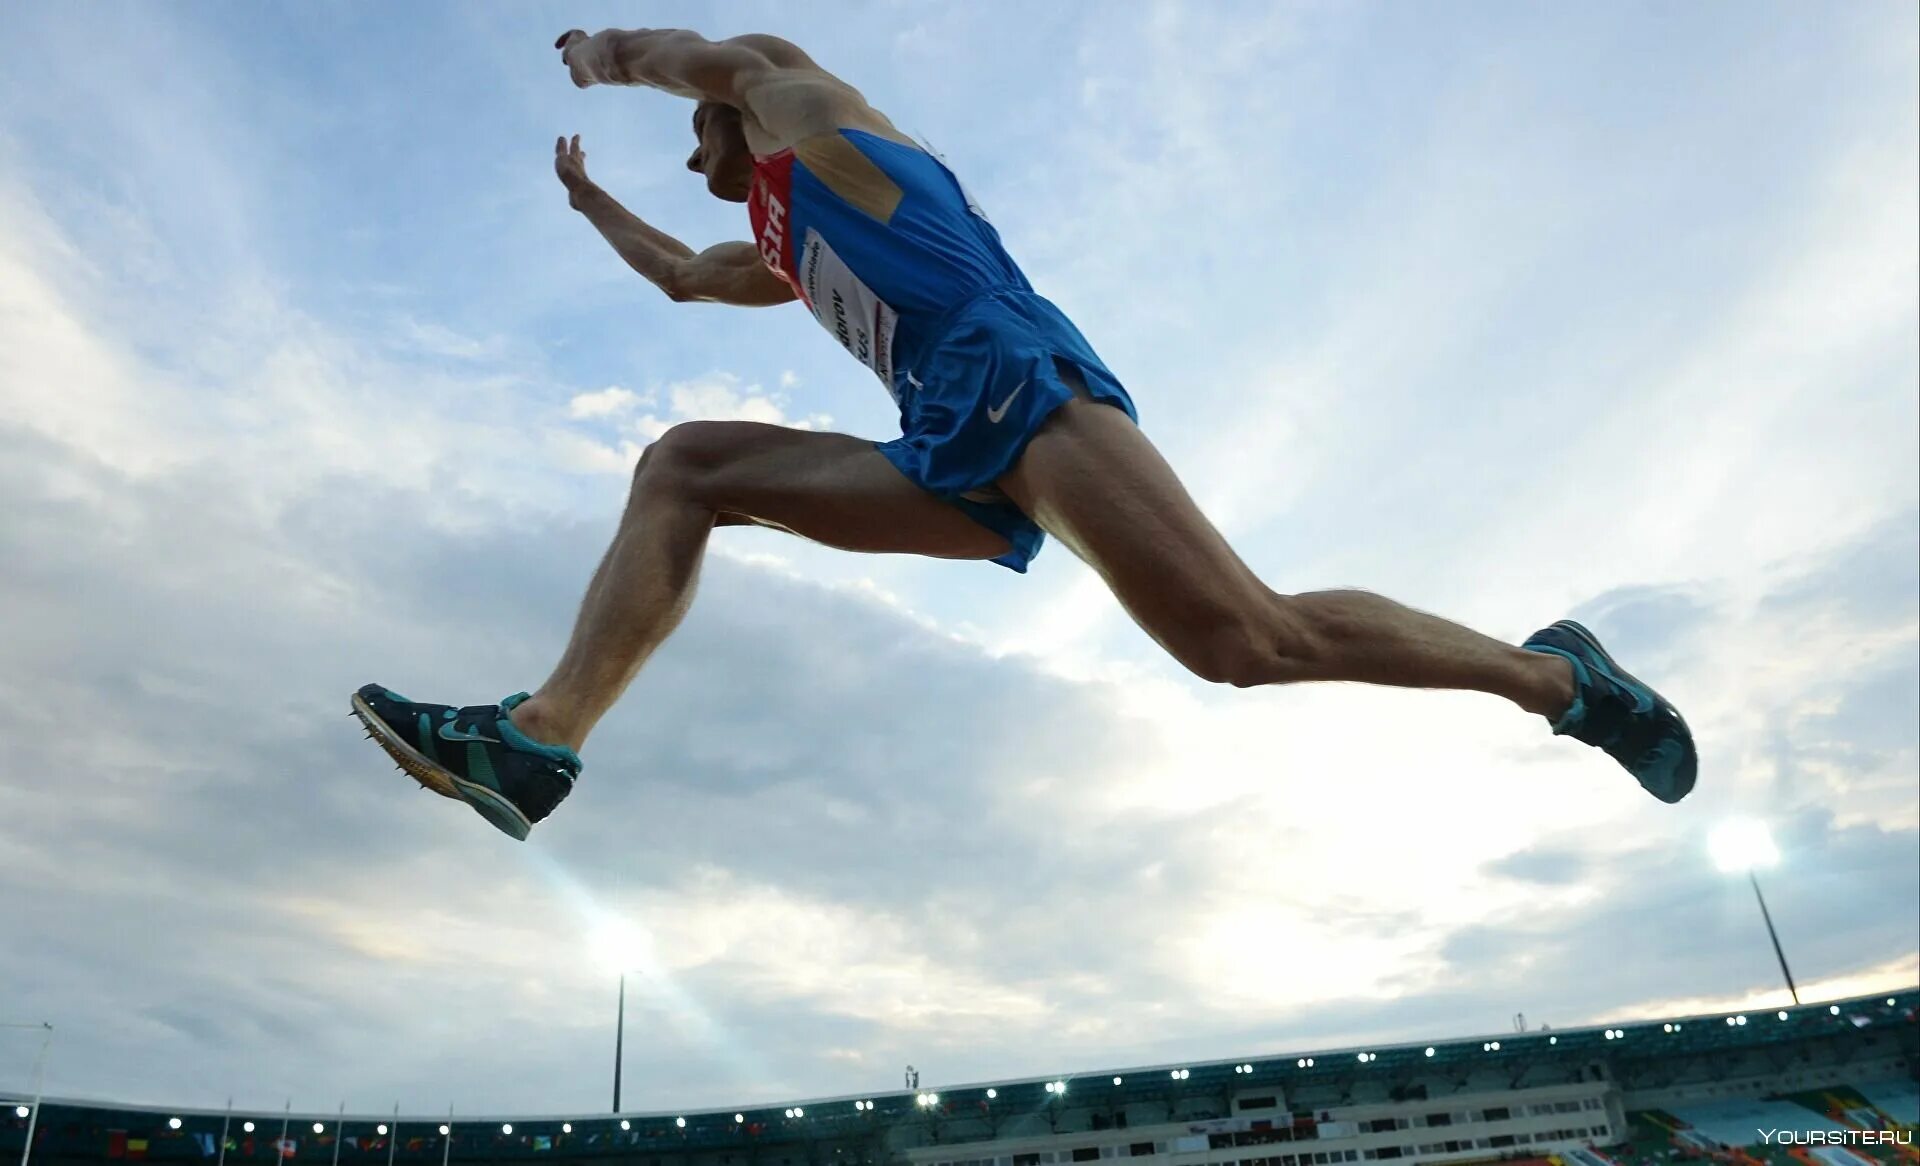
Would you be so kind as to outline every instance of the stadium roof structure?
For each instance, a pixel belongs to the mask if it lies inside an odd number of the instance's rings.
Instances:
[[[376,1125],[428,1136],[439,1153],[438,1127],[452,1124],[454,1153],[462,1159],[507,1157],[565,1147],[565,1154],[655,1154],[779,1142],[861,1138],[905,1122],[985,1112],[1034,1113],[1062,1103],[1112,1108],[1180,1096],[1224,1096],[1264,1088],[1287,1090],[1373,1081],[1388,1084],[1501,1069],[1519,1083],[1536,1069],[1571,1068],[1604,1060],[1624,1080],[1657,1068],[1723,1053],[1780,1051],[1810,1041],[1895,1029],[1912,1038],[1920,1005],[1920,989],[1768,1010],[1681,1016],[1566,1029],[1543,1029],[1444,1040],[1265,1053],[1203,1062],[1174,1063],[736,1107],[700,1107],[689,1110],[558,1115],[377,1115],[292,1112],[291,1131],[303,1137],[319,1125],[330,1140],[350,1137],[357,1145],[343,1159],[357,1163],[388,1159],[391,1147],[371,1155],[365,1145]],[[284,1112],[169,1109],[47,1097],[42,1103],[48,1122],[154,1133],[155,1138],[190,1141],[252,1120],[263,1138],[280,1130]],[[0,1091],[0,1124],[27,1099]],[[199,1159],[199,1152],[168,1153],[156,1142],[147,1159]],[[22,1144],[0,1125],[0,1146]]]

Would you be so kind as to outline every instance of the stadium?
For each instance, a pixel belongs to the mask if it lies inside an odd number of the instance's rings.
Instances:
[[[1148,1166],[1321,1166],[1368,1161],[1552,1163],[1556,1166],[1651,1166],[1680,1159],[1743,1166],[1843,1166],[1920,1162],[1920,989],[1753,1013],[1652,1018],[1615,1026],[1533,1030],[1374,1047],[1267,1053],[1186,1065],[1157,1065],[680,1113],[365,1115],[336,1111],[216,1112],[12,1095],[0,1134],[0,1153],[24,1166],[133,1162],[253,1162],[282,1158],[307,1163],[570,1161],[660,1166],[1043,1166],[1129,1158]]]

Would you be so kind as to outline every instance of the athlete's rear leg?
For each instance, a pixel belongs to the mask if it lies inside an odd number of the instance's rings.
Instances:
[[[1122,410],[1093,401],[1080,394],[1048,419],[1000,486],[1016,504],[1103,576],[1132,617],[1179,661],[1203,679],[1244,687],[1276,683],[1343,680],[1406,687],[1477,690],[1505,697],[1529,711],[1552,718],[1568,709],[1574,694],[1572,668],[1564,658],[1526,651],[1362,590],[1280,595],[1256,577],[1199,509],[1161,455]]]
[[[590,584],[568,647],[550,679],[510,714],[516,726],[537,740],[578,750],[593,727],[618,698],[647,658],[676,627],[690,605],[710,533],[715,526],[752,523],[777,527],[828,545],[854,551],[907,553],[959,559],[990,559],[1009,552],[1007,541],[908,481],[870,442],[842,434],[810,432],[756,422],[690,422],[676,426],[644,450],[617,534]]]

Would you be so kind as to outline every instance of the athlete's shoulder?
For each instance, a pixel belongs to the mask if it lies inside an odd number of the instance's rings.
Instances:
[[[853,129],[907,145],[914,144],[852,84],[822,66],[804,51],[784,39],[764,34],[749,34],[729,41],[765,57],[770,67],[759,73],[743,95],[749,143],[756,154],[769,155],[791,148],[808,139]]]

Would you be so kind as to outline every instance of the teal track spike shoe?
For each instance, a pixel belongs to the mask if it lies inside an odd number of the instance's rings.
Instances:
[[[465,801],[497,828],[518,840],[525,840],[533,824],[545,818],[570,791],[581,769],[580,758],[570,749],[538,743],[519,731],[506,714],[529,696],[523,692],[494,705],[457,707],[413,702],[376,684],[367,684],[351,697],[351,709],[373,739],[398,765],[424,787],[449,798]]]
[[[1650,687],[1621,669],[1601,646],[1593,633],[1575,621],[1563,620],[1535,633],[1521,646],[1527,650],[1562,656],[1572,662],[1576,691],[1573,704],[1553,727],[1554,734],[1566,735],[1602,749],[1629,771],[1649,793],[1665,803],[1677,803],[1693,789],[1697,773],[1697,755],[1691,731],[1675,708]]]

